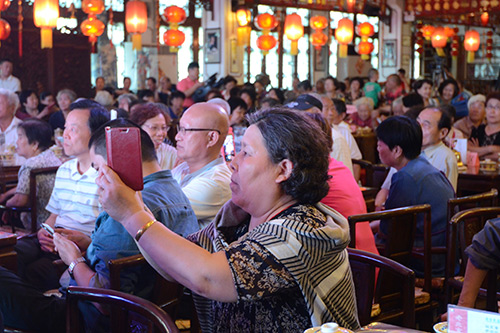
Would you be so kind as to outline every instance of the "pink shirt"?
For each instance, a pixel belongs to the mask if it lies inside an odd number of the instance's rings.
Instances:
[[[199,80],[192,80],[188,77],[179,82],[176,86],[177,90],[183,92],[184,92],[193,87],[198,81]],[[184,101],[183,106],[184,108],[188,108],[194,104],[194,100],[190,97],[186,97]]]
[[[362,193],[351,172],[344,164],[330,157],[329,169],[328,173],[331,177],[328,181],[330,188],[329,192],[321,201],[321,202],[337,211],[345,217],[352,215],[363,214],[367,212],[366,205]],[[375,244],[374,236],[368,222],[362,222],[356,224],[356,248],[367,251],[372,253],[379,254]]]

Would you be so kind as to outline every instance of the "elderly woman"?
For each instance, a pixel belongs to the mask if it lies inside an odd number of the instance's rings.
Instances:
[[[359,328],[352,278],[346,250],[349,239],[347,222],[340,214],[321,204],[316,204],[327,192],[329,146],[324,135],[316,135],[322,131],[314,122],[302,115],[283,108],[273,108],[249,115],[250,126],[242,139],[242,150],[230,164],[233,172],[231,186],[232,198],[221,210],[209,226],[185,240],[155,221],[151,214],[144,210],[144,205],[132,190],[126,187],[112,170],[106,167],[101,168],[97,182],[100,187],[100,199],[105,210],[123,225],[139,243],[145,255],[155,267],[203,297],[204,302],[197,302],[199,317],[204,332],[299,331],[326,321],[336,321],[339,325],[352,329]]]
[[[372,99],[367,97],[363,97],[353,101],[356,108],[357,112],[350,115],[350,124],[357,128],[362,128],[367,127],[373,130],[375,126],[374,121],[372,115],[374,108],[374,103]]]
[[[468,108],[469,112],[468,115],[455,122],[453,126],[459,130],[463,133],[465,137],[469,138],[472,132],[472,129],[478,127],[485,122],[485,104],[486,98],[483,94],[479,94],[471,97],[468,101]]]
[[[60,110],[52,114],[49,119],[49,123],[54,131],[56,128],[64,129],[65,125],[65,120],[70,111],[70,105],[76,100],[77,96],[75,92],[69,89],[61,89],[57,94],[56,99],[59,106]]]
[[[18,135],[16,152],[21,156],[27,159],[18,172],[18,182],[17,186],[0,196],[0,202],[9,196],[14,195],[6,202],[6,206],[26,206],[30,204],[29,200],[30,188],[30,170],[38,168],[60,166],[61,162],[49,148],[51,145],[52,130],[49,124],[41,120],[35,119],[28,119],[18,125],[17,129]],[[48,218],[50,214],[45,208],[49,200],[52,190],[55,178],[55,174],[51,175],[41,175],[37,177],[37,225],[39,226]],[[21,220],[24,228],[31,229],[31,215],[26,213],[21,213]]]
[[[468,151],[477,152],[481,159],[490,158],[494,160],[498,160],[498,153],[500,153],[500,92],[493,92],[488,95],[486,99],[486,115],[487,125],[483,124],[476,128],[473,127],[468,145]]]
[[[175,148],[165,143],[166,136],[169,129],[170,117],[163,111],[161,107],[153,103],[145,103],[147,104],[135,105],[131,112],[129,119],[140,126],[145,131],[149,134],[155,146],[157,156],[160,167],[164,170],[171,170],[176,166],[177,156],[177,152]]]
[[[416,93],[421,96],[424,102],[424,106],[439,106],[439,101],[436,99],[431,97],[432,95],[432,81],[428,79],[421,79],[416,81],[415,81],[413,85],[413,88]]]

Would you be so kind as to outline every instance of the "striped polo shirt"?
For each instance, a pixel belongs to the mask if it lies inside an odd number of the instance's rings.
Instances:
[[[98,186],[94,183],[97,176],[97,171],[91,167],[84,173],[80,174],[77,167],[78,160],[75,158],[66,162],[59,167],[56,175],[54,187],[48,204],[46,208],[51,213],[58,215],[55,224],[55,228],[62,228],[80,231],[89,236],[93,231],[96,218],[101,213],[102,209],[98,201]]]

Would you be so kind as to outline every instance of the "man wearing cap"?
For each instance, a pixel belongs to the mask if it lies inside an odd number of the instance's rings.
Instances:
[[[468,109],[469,111],[468,116],[462,118],[456,122],[453,126],[454,127],[462,132],[466,138],[469,138],[473,128],[478,128],[477,127],[485,122],[485,104],[486,98],[483,94],[479,94],[471,97],[468,101]]]
[[[184,108],[187,108],[194,104],[194,99],[193,101],[192,96],[198,88],[202,87],[203,83],[198,81],[199,75],[199,64],[196,62],[191,62],[188,66],[188,77],[180,81],[177,85],[177,90],[183,92],[186,96],[183,105]]]
[[[353,174],[353,168],[349,146],[346,140],[338,130],[332,128],[332,132],[333,142],[332,151],[329,155],[336,160],[342,162]],[[296,100],[287,104],[286,106],[291,109],[309,112],[312,113],[322,113],[323,108],[323,104],[321,101],[321,96],[312,92],[311,94],[305,94],[298,96]],[[333,103],[330,99],[330,103],[334,104]]]

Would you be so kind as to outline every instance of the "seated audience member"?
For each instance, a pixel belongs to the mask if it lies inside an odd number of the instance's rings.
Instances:
[[[218,89],[214,88],[213,87],[206,95],[206,101],[208,101],[215,98],[219,98],[224,99],[223,95],[221,93]]]
[[[447,112],[449,116],[451,119],[451,125],[452,125],[447,135],[443,141],[448,147],[454,147],[454,142],[458,139],[467,139],[467,137],[459,130],[454,127],[453,126],[454,123],[456,118],[456,110],[454,106],[450,104],[446,104],[448,105],[443,105],[440,107],[443,111]]]
[[[232,89],[237,86],[237,81],[233,76],[229,75],[227,75],[224,79],[224,89],[221,94],[225,100],[229,100],[232,97],[230,93],[231,89]]]
[[[403,88],[405,92],[409,92],[410,90],[410,85],[408,80],[406,77],[406,70],[402,68],[400,68],[397,73],[397,74],[401,80],[403,87]]]
[[[469,112],[468,115],[462,118],[455,122],[453,126],[462,132],[466,138],[470,137],[473,128],[476,128],[485,123],[485,106],[486,96],[479,94],[471,97],[468,101],[468,108]]]
[[[0,88],[0,134],[3,138],[2,146],[0,144],[1,153],[8,152],[13,155],[15,165],[20,165],[25,162],[25,158],[19,155],[15,150],[15,146],[18,136],[17,129],[18,125],[23,121],[16,117],[15,114],[19,104],[19,100],[17,94],[14,92],[6,89]]]
[[[453,187],[455,191],[457,190],[458,174],[458,169],[457,160],[454,152],[443,143],[444,138],[446,138],[451,125],[451,118],[443,107],[427,107],[418,113],[417,120],[422,129],[422,151],[421,155],[429,161],[431,165],[435,167],[445,175]],[[392,177],[398,170],[391,168],[376,198],[375,204],[379,211],[383,207],[389,193]]]
[[[342,163],[330,157],[329,162],[328,174],[330,177],[328,180],[329,190],[327,194],[320,202],[335,210],[347,218],[351,215],[362,214],[367,212],[366,204],[361,190],[349,169]],[[374,253],[379,254],[375,244],[374,236],[368,222],[358,223],[356,229],[356,248]],[[309,117],[317,122],[326,136],[328,142],[330,147],[333,145],[333,141],[331,132],[332,128],[319,113],[306,113]]]
[[[379,78],[379,72],[375,68],[371,68],[368,73],[368,77],[369,81],[364,85],[363,90],[364,96],[365,96],[373,101],[373,106],[372,108],[378,107],[379,102],[381,98],[381,95],[382,89],[378,82]]]
[[[356,129],[363,128],[368,128],[373,130],[375,126],[374,120],[372,116],[372,112],[374,109],[373,99],[366,97],[362,97],[353,102],[356,107],[357,112],[350,114],[350,123],[356,127]]]
[[[339,83],[336,79],[331,76],[329,76],[324,79],[325,95],[331,99],[334,98],[344,98],[343,94],[341,94],[338,88],[339,88]]]
[[[344,217],[322,204],[316,204],[327,192],[329,146],[319,127],[303,115],[281,108],[276,108],[249,115],[251,125],[244,135],[241,151],[232,162],[232,200],[224,205],[213,222],[209,226],[184,240],[159,223],[148,224],[153,219],[132,191],[123,184],[111,169],[103,166],[98,184],[102,187],[102,205],[113,218],[121,222],[132,236],[141,230],[139,242],[141,250],[157,269],[195,292],[198,316],[203,331],[223,332],[298,331],[332,320],[344,328],[355,329],[359,328],[353,283],[346,248],[349,241],[348,225]],[[190,114],[191,108],[181,120]]]
[[[423,100],[424,104],[422,105],[427,106],[439,106],[439,102],[436,98],[432,98],[432,81],[428,79],[421,79],[414,82],[413,85],[414,92],[421,96]]]
[[[176,166],[177,158],[177,152],[175,148],[169,145],[164,142],[169,129],[170,119],[160,107],[152,102],[136,106],[131,113],[129,119],[138,125],[149,134],[155,146],[158,162],[162,170],[171,170]]]
[[[247,111],[247,105],[244,100],[238,97],[234,97],[236,98],[231,98],[228,102],[230,106],[231,110],[231,112],[229,118],[229,124],[231,127],[236,126],[240,126],[247,127],[247,123],[245,119],[245,115]]]
[[[261,102],[261,110],[266,109],[267,109],[278,106],[280,105],[278,100],[271,98],[264,98]]]
[[[140,253],[135,241],[119,223],[104,212],[98,216],[92,236],[85,236],[85,241],[75,242],[70,240],[65,229],[58,230],[54,237],[54,242],[61,258],[69,267],[70,285],[75,285],[109,289],[111,284],[108,260],[136,255]],[[145,188],[141,192],[144,203],[153,214],[154,221],[159,221],[174,232],[184,236],[198,230],[197,221],[187,199],[171,175],[170,171],[162,171],[157,163],[154,146],[148,134],[141,130],[142,168]],[[0,310],[8,318],[7,325],[17,328],[48,332],[65,332],[66,304],[65,298],[46,297],[32,286],[5,269],[0,269]],[[155,274],[150,266],[141,266],[123,271],[120,277],[121,290],[147,299],[152,297]],[[110,320],[90,302],[81,302],[79,307],[85,323],[86,332],[106,332],[110,330]],[[94,167],[98,169],[106,164],[106,146],[104,125],[94,133],[90,140],[90,157]],[[131,122],[119,119],[105,124],[110,127],[136,127]],[[82,243],[89,245],[82,247]],[[82,253],[86,250],[85,257]]]
[[[64,132],[64,154],[75,157],[61,165],[57,171],[53,190],[46,208],[51,214],[44,222],[54,228],[58,229],[65,229],[71,240],[80,240],[84,235],[89,236],[93,230],[95,221],[101,210],[98,200],[96,181],[97,173],[91,166],[88,144],[92,132],[109,120],[109,112],[92,100],[80,100],[72,104],[72,110],[68,115]],[[40,229],[35,238],[25,238],[18,241],[15,247],[18,257],[18,275],[31,284],[42,290],[57,288],[58,275],[57,270],[52,261],[59,258],[54,252],[54,245],[52,237],[44,229]]]
[[[243,89],[240,93],[240,98],[244,100],[247,106],[247,112],[248,114],[253,113],[256,111],[255,104],[256,106],[256,96],[255,92],[251,89]]]
[[[8,207],[16,206],[23,207],[29,205],[30,185],[30,173],[32,169],[49,167],[60,166],[61,162],[49,148],[51,146],[52,130],[49,124],[39,119],[29,119],[20,123],[17,128],[18,136],[16,144],[18,154],[27,159],[18,171],[18,185],[0,196],[0,202],[4,202],[7,197],[14,195],[4,204]],[[54,184],[55,175],[47,175],[37,175],[36,201],[36,205],[38,226],[48,218],[50,214],[45,208],[49,200]],[[21,217],[22,226],[26,229],[31,229],[31,214],[22,212]]]
[[[94,100],[104,107],[108,109],[109,109],[113,106],[114,102],[113,97],[109,92],[105,90],[102,90],[97,92],[95,97]]]
[[[138,92],[138,98],[148,103],[152,103],[156,102],[154,93],[155,92],[148,89],[144,90],[142,90]]]
[[[342,163],[354,174],[352,162],[351,157],[351,153],[347,142],[342,135],[337,131],[332,130],[333,136],[333,145],[331,151],[330,156]],[[303,111],[310,113],[321,113],[323,109],[322,97],[314,93],[297,96],[296,100],[286,105],[289,108],[294,110]],[[330,103],[332,103],[329,98]]]
[[[391,105],[391,115],[402,115],[404,114],[404,110],[403,97],[405,96],[400,96],[393,101]]]
[[[225,99],[221,98],[214,98],[206,102],[215,104],[219,106],[225,111],[228,116],[231,114],[231,107],[230,105]]]
[[[333,142],[332,149],[339,149],[338,144],[343,138],[348,145],[349,150],[348,151],[350,155],[350,159],[362,159],[362,155],[356,142],[354,138],[351,133],[349,128],[344,128],[340,129],[338,125],[333,124],[329,126],[333,127],[331,131]],[[326,96],[321,97],[321,101],[323,105],[322,112],[323,115],[331,113],[336,113],[336,105],[334,101],[341,101],[337,103],[340,108],[344,107],[344,112],[345,114],[346,107],[345,103],[339,99],[334,99],[334,100]],[[359,181],[360,175],[360,169],[359,165],[352,165],[352,160],[351,162],[354,178]],[[335,143],[337,140],[337,146]]]
[[[283,91],[279,88],[271,88],[266,95],[267,98],[271,98],[275,99],[282,105],[284,101],[284,95]]]
[[[481,159],[490,158],[496,161],[500,152],[500,92],[493,92],[488,95],[486,99],[486,115],[487,125],[483,124],[478,126],[478,128],[473,128],[468,145],[468,151],[477,152]]]
[[[385,203],[385,208],[390,209],[428,203],[431,207],[432,246],[445,246],[446,242],[447,208],[447,200],[454,197],[454,191],[449,181],[444,174],[430,164],[424,157],[420,156],[423,139],[421,126],[414,120],[403,116],[393,116],[382,122],[376,130],[378,140],[377,149],[382,162],[398,170],[392,177],[389,194]],[[381,220],[379,228],[375,238],[378,244],[385,244],[387,238],[398,236],[388,234],[387,221]],[[444,276],[444,259],[441,255],[432,257],[432,276]],[[421,215],[417,221],[417,226],[414,247],[423,247],[423,233],[424,219]],[[423,277],[423,262],[419,260],[411,260],[409,267],[413,269],[418,277]]]
[[[317,80],[314,87],[314,92],[321,95],[325,93],[324,82],[324,78],[321,78]]]
[[[298,85],[298,90],[300,94],[307,94],[312,92],[312,86],[309,80],[303,80],[305,81],[301,81]]]
[[[168,107],[169,113],[169,115],[172,120],[176,120],[176,123],[178,123],[178,120],[182,115],[185,109],[184,110],[183,104],[186,97],[184,93],[180,91],[174,91],[170,96],[170,106]]]
[[[125,94],[121,94],[117,99],[118,103],[118,108],[120,108],[126,111],[126,112],[130,112],[130,108],[133,101],[137,100],[137,98],[134,94],[128,93],[123,93]]]
[[[42,108],[48,106],[54,106],[56,103],[56,101],[51,91],[42,91],[44,92],[40,93],[40,103],[42,107]]]
[[[408,95],[404,96],[402,100],[403,104],[403,113],[405,113],[409,111],[412,107],[421,106],[423,109],[424,103],[423,97],[416,93],[409,93]]]
[[[70,105],[76,100],[77,96],[75,92],[69,89],[63,89],[58,92],[56,97],[58,105],[60,110],[52,114],[49,119],[49,123],[54,131],[58,128],[63,129],[65,128],[65,122],[67,117],[71,110]]]
[[[400,78],[397,74],[392,74],[387,77],[386,83],[384,89],[384,97],[386,104],[390,106],[395,99],[399,97],[404,95],[404,90],[401,79]]]
[[[228,115],[220,106],[212,103],[197,103],[186,110],[180,121],[176,137],[177,145],[177,154],[184,162],[172,170],[172,175],[178,182],[189,200],[198,220],[200,228],[205,227],[211,221],[222,206],[229,200],[231,195],[229,186],[231,178],[231,173],[223,158],[219,156],[223,144],[228,133],[229,124]]]
[[[130,90],[131,84],[131,79],[128,77],[124,77],[123,80],[123,87],[122,89],[118,89],[114,91],[115,95],[132,94],[134,93]]]
[[[15,116],[20,119],[23,120],[31,118],[38,118],[40,111],[38,107],[39,103],[38,98],[35,92],[31,90],[22,90],[19,94],[20,109],[16,112]]]
[[[439,85],[438,90],[439,95],[438,98],[440,105],[451,105],[456,108],[456,113],[460,119],[468,114],[468,99],[471,96],[464,92],[461,92],[458,82],[451,78],[445,80]]]
[[[158,102],[168,105],[170,97],[173,91],[171,90],[174,88],[171,82],[169,77],[165,76],[162,76],[159,81],[159,86],[156,93],[158,98]]]
[[[363,96],[363,94],[364,80],[359,77],[355,77],[350,80],[349,89],[345,96],[345,103],[348,104],[353,104],[354,101]]]

